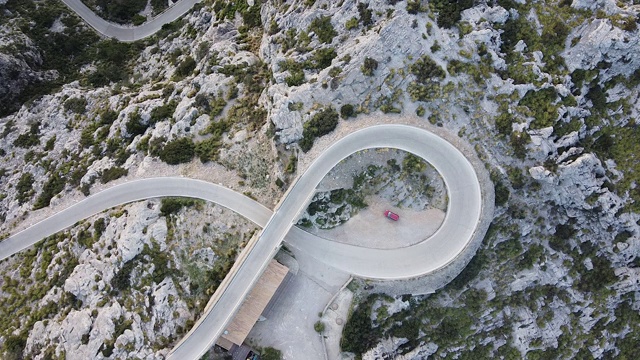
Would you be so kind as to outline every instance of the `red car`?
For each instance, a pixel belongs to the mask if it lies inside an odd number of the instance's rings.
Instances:
[[[388,210],[387,209],[384,213],[385,217],[386,217],[394,221],[398,221],[400,216]]]

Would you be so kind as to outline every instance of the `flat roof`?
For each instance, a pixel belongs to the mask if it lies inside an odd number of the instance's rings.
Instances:
[[[251,330],[260,317],[266,307],[290,269],[274,260],[272,260],[253,288],[245,299],[238,312],[226,329],[217,344],[226,349],[230,341],[233,344],[241,345],[244,341]]]

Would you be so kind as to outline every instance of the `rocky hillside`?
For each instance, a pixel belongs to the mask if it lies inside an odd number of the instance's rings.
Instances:
[[[430,297],[362,298],[344,334],[343,349],[367,358],[402,358],[483,356],[488,357],[597,357],[630,355],[638,341],[638,221],[639,135],[635,124],[640,80],[637,12],[631,3],[606,1],[542,2],[401,1],[389,0],[355,1],[206,1],[149,40],[135,44],[121,44],[82,35],[83,24],[58,3],[36,1],[4,2],[0,72],[2,97],[18,103],[0,119],[0,230],[7,234],[115,181],[155,175],[183,175],[206,179],[246,193],[270,207],[277,202],[295,174],[296,159],[313,147],[314,139],[332,131],[339,121],[355,121],[379,112],[418,117],[451,131],[472,144],[491,172],[496,189],[497,215],[477,257],[454,282]],[[98,357],[161,356],[176,338],[144,337],[149,326],[168,332],[186,327],[197,314],[181,293],[197,275],[185,271],[178,249],[161,258],[183,274],[154,274],[154,250],[173,243],[149,230],[163,228],[158,202],[125,207],[127,215],[104,214],[70,229],[59,244],[53,239],[3,264],[3,297],[15,315],[0,330],[0,342],[6,357],[20,354],[41,358],[50,355],[84,358],[92,351]],[[137,280],[114,292],[112,279],[126,267]],[[164,222],[167,233],[191,230],[182,222]],[[32,84],[55,79],[54,85],[34,94],[28,90]],[[113,325],[113,331],[91,330],[98,321]],[[234,258],[221,249],[204,257]],[[145,310],[126,305],[137,299],[145,302]],[[62,46],[70,39],[83,39],[70,49]],[[106,227],[100,235],[95,223],[101,217]]]

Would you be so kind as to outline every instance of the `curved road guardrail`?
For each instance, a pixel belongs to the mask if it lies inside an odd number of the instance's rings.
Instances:
[[[458,149],[442,138],[428,131],[408,125],[375,125],[354,132],[337,141],[316,158],[304,174],[300,174],[274,212],[243,195],[221,186],[202,181],[185,178],[155,178],[128,182],[98,193],[0,242],[0,260],[88,217],[117,205],[144,199],[165,196],[181,196],[197,198],[217,203],[239,213],[263,228],[261,235],[241,258],[234,273],[228,274],[227,287],[216,290],[217,301],[198,321],[185,337],[168,355],[169,359],[198,359],[213,345],[240,306],[243,300],[275,254],[284,238],[305,252],[322,254],[321,259],[329,265],[359,276],[380,279],[403,279],[423,275],[445,267],[461,253],[473,237],[482,213],[482,195],[478,178],[472,165]],[[409,247],[394,249],[372,249],[324,240],[291,226],[314,196],[316,187],[327,173],[342,160],[355,152],[370,148],[396,148],[410,152],[424,159],[433,165],[445,181],[449,198],[446,216],[438,231],[424,241]]]

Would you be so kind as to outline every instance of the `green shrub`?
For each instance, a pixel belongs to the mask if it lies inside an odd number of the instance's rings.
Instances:
[[[39,129],[40,123],[33,123],[30,127],[29,132],[24,133],[20,134],[14,142],[13,145],[19,147],[23,148],[27,148],[41,144],[39,139],[40,131]]]
[[[348,118],[353,117],[356,115],[355,110],[353,105],[349,104],[345,104],[341,106],[340,110],[340,114],[343,119],[347,119]]]
[[[356,17],[352,17],[352,18],[346,21],[345,26],[346,30],[351,30],[356,28],[359,26],[359,22],[357,18]]]
[[[430,82],[434,79],[444,79],[446,75],[445,71],[433,60],[427,55],[423,55],[420,59],[410,66],[410,72],[417,77],[416,78],[417,82],[421,84],[426,84]]]
[[[527,106],[533,114],[534,120],[531,124],[532,128],[537,129],[552,126],[558,117],[558,105],[555,104],[557,99],[557,93],[554,87],[549,87],[535,91],[530,89],[520,101],[519,105]]]
[[[175,72],[174,73],[174,78],[179,80],[187,76],[192,74],[196,67],[196,61],[191,56],[187,56],[176,68]]]
[[[19,203],[21,205],[27,201],[32,197],[34,192],[32,186],[33,188],[34,176],[30,173],[27,172],[22,174],[17,184],[16,183],[17,196],[16,196]]]
[[[99,6],[101,10],[100,15],[108,20],[123,24],[132,22],[132,21],[137,14],[144,10],[145,6],[147,5],[147,1],[143,0],[118,0],[114,1],[106,0],[96,0],[96,5]]]
[[[129,114],[129,119],[126,124],[126,130],[130,138],[134,138],[135,136],[144,134],[149,126],[149,125],[143,122],[142,118],[138,111]]]
[[[330,47],[331,48],[322,48],[317,50],[313,53],[313,57],[310,59],[309,63],[305,64],[305,68],[312,69],[321,70],[326,68],[330,66],[334,58],[338,57],[335,49]]]
[[[101,175],[101,182],[104,184],[117,179],[124,176],[128,175],[128,170],[123,168],[119,167],[116,166],[105,170],[104,169]]]
[[[300,69],[301,70],[294,70],[290,71],[290,75],[285,78],[285,81],[287,85],[291,87],[294,86],[299,86],[306,82],[304,71]]]
[[[50,202],[52,198],[63,190],[66,184],[66,179],[55,172],[44,185],[43,188],[42,193],[39,195],[34,204],[34,210],[35,210],[49,206]]]
[[[325,135],[333,131],[337,125],[339,120],[339,115],[331,106],[320,111],[313,116],[311,120],[304,124],[303,129],[303,138],[299,144],[302,150],[305,152],[309,151],[313,145],[315,138]]]
[[[317,321],[314,325],[314,330],[320,334],[322,334],[325,330],[325,324],[321,321]]]
[[[333,39],[337,34],[331,22],[331,18],[327,16],[322,16],[313,20],[309,26],[308,29],[309,32],[314,32],[320,41],[324,43],[331,43]]]
[[[150,116],[149,125],[157,124],[155,123],[172,118],[173,115],[177,106],[177,101],[171,101],[166,104],[155,108],[151,111]]]
[[[189,162],[192,160],[195,154],[195,145],[190,138],[183,137],[169,142],[165,144],[159,155],[160,159],[168,164],[172,165]]]
[[[377,342],[380,335],[381,329],[372,327],[371,316],[372,308],[373,304],[377,298],[376,295],[370,295],[365,301],[360,303],[353,311],[343,329],[341,344],[342,351],[351,352],[355,353],[356,357],[360,356],[365,352],[373,347]]]
[[[282,354],[280,350],[275,349],[271,347],[268,347],[263,349],[260,355],[262,360],[282,360]]]
[[[361,68],[362,73],[366,76],[372,76],[374,72],[378,67],[378,61],[374,59],[369,57],[365,57],[364,62]]]
[[[65,101],[64,106],[65,111],[71,111],[77,114],[82,114],[86,111],[87,101],[84,97],[79,97],[77,98],[70,98]]]
[[[161,199],[161,206],[160,211],[163,216],[168,216],[173,214],[177,214],[183,207],[190,207],[196,205],[197,200],[192,198],[176,197],[169,197]]]
[[[360,17],[360,21],[362,25],[366,27],[371,25],[373,24],[372,15],[372,11],[369,7],[369,4],[358,2],[357,7]]]

